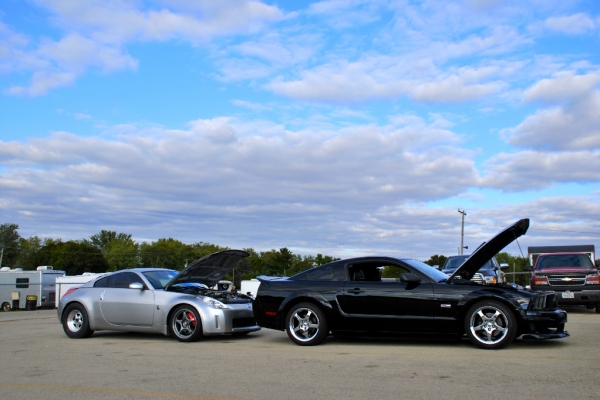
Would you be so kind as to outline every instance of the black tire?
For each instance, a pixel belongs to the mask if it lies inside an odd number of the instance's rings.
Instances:
[[[93,334],[93,330],[90,328],[88,314],[84,306],[78,303],[75,303],[68,306],[63,313],[63,323],[62,323],[64,331],[68,337],[76,339],[87,338]]]
[[[477,303],[472,306],[465,315],[464,326],[465,331],[470,341],[477,346],[484,349],[499,349],[508,345],[515,339],[518,328],[516,320],[512,311],[506,306],[499,302],[491,300],[486,300]]]
[[[1,309],[4,311],[11,311],[12,309],[11,304],[7,302],[3,302],[5,303],[2,303]]]
[[[596,307],[595,309],[596,313],[600,313],[600,303],[598,303],[597,302]]]
[[[182,342],[193,342],[198,340],[203,337],[201,318],[197,310],[193,306],[187,305],[181,305],[176,308],[171,315],[169,323],[171,334],[178,340]]]
[[[298,345],[307,346],[318,345],[326,338],[329,332],[327,321],[325,315],[319,306],[313,303],[306,302],[297,304],[291,308],[286,317],[286,331],[290,339]]]

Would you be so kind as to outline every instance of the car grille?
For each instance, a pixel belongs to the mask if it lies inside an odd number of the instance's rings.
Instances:
[[[552,309],[558,307],[558,296],[553,292],[548,293],[540,294],[532,301],[530,308],[537,309]]]
[[[250,326],[255,326],[257,321],[253,318],[234,318],[232,321],[232,328],[238,328]]]
[[[485,282],[483,274],[479,273],[475,273],[471,280],[472,281],[476,282],[480,284],[484,284]]]
[[[585,284],[586,275],[576,274],[569,274],[567,275],[564,274],[560,275],[548,275],[548,281],[550,286],[580,286]]]

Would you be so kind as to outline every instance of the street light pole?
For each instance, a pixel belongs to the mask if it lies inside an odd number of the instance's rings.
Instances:
[[[458,212],[462,214],[461,233],[461,237],[459,253],[461,255],[463,254],[464,244],[464,219],[467,214],[464,210],[462,210],[458,209]]]

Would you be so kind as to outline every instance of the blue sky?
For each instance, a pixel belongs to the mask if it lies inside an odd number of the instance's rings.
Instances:
[[[4,0],[0,6],[0,222],[19,223],[21,235],[80,239],[106,229],[129,233],[142,242],[170,236],[191,244],[199,241],[260,250],[287,247],[299,253],[340,255],[384,254],[425,259],[434,254],[456,254],[460,241],[460,209],[466,209],[465,243],[472,248],[518,218],[531,218],[531,230],[520,245],[600,244],[600,6],[597,1],[542,0],[522,1],[478,0],[449,1],[190,1],[178,0],[134,1]]]

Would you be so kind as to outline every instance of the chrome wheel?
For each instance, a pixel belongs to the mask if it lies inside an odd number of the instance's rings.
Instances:
[[[173,313],[171,320],[171,330],[177,339],[180,341],[188,342],[197,340],[202,334],[202,328],[200,318],[196,310],[189,306],[179,306]]]
[[[515,318],[510,310],[504,305],[495,301],[490,300],[475,304],[467,313],[465,321],[465,330],[471,342],[483,348],[490,349],[497,349],[506,346],[514,340],[517,330],[517,324]]]
[[[289,328],[295,338],[300,341],[311,341],[319,332],[319,316],[309,308],[302,308],[295,311],[289,321]]]
[[[83,305],[78,303],[74,303],[67,306],[63,314],[63,319],[62,323],[65,334],[71,338],[87,338],[93,334],[93,330],[90,328],[88,315]]]
[[[84,318],[80,310],[78,309],[73,309],[67,316],[67,321],[66,321],[68,329],[72,332],[75,333],[81,330],[83,326],[84,322]]]
[[[301,303],[292,308],[287,315],[286,322],[287,327],[286,330],[291,340],[300,345],[315,345],[320,343],[325,339],[329,332],[325,316],[319,307],[311,303]]]

